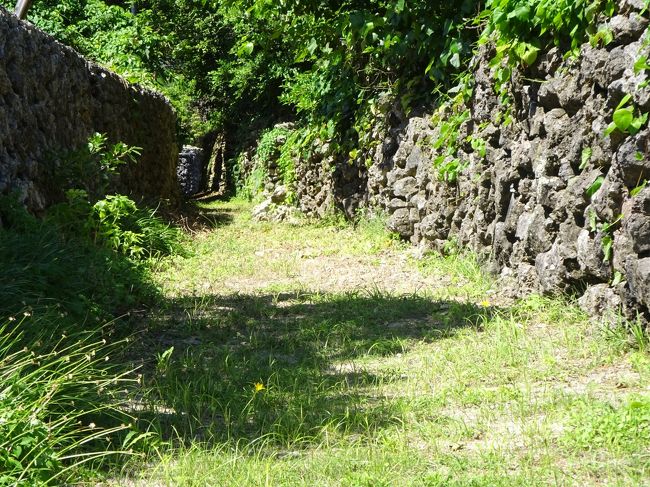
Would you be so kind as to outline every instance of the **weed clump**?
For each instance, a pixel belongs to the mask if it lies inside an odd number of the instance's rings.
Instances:
[[[122,342],[110,343],[98,333],[78,331],[70,335],[51,336],[48,323],[55,318],[51,309],[37,312],[25,311],[18,317],[10,316],[0,321],[0,424],[0,485],[47,485],[64,483],[72,478],[74,470],[81,465],[90,462],[96,463],[108,456],[127,452],[137,444],[135,434],[128,434],[132,420],[122,411],[123,401],[119,387],[136,379],[127,373],[119,371],[110,362],[110,356]],[[42,330],[36,335],[23,332],[30,327]]]
[[[129,329],[125,320],[115,317],[126,316],[137,305],[152,303],[158,293],[149,276],[150,260],[182,251],[182,233],[159,217],[154,210],[142,207],[123,194],[106,195],[119,166],[138,154],[138,150],[119,143],[109,147],[104,136],[95,135],[81,151],[70,156],[70,165],[77,171],[63,177],[69,185],[65,201],[53,206],[41,220],[28,213],[15,196],[0,196],[0,266],[5,277],[0,288],[0,485],[53,485],[77,480],[84,465],[101,466],[153,441],[152,437],[133,428],[134,419],[127,414],[128,401],[124,386],[139,380],[130,368],[111,360],[124,346]]]

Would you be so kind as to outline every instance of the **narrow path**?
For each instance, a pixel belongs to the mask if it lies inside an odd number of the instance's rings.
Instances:
[[[640,485],[650,480],[650,359],[621,333],[607,333],[567,303],[536,297],[517,302],[499,293],[498,286],[468,258],[414,258],[412,250],[391,238],[377,221],[356,226],[271,224],[251,222],[246,204],[220,203],[212,205],[213,227],[195,234],[192,254],[161,263],[155,275],[168,300],[142,323],[142,335],[134,356],[143,369],[143,385],[134,398],[134,409],[150,420],[178,448],[162,448],[160,460],[145,466],[133,464],[128,478],[114,481],[116,485],[370,485]]]

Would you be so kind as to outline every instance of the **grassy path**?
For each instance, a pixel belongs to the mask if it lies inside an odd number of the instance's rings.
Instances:
[[[156,460],[146,465],[134,464],[110,485],[238,486],[257,485],[343,486],[650,485],[650,359],[643,343],[632,343],[621,333],[608,332],[568,304],[534,296],[517,302],[501,294],[497,286],[468,258],[412,258],[413,252],[387,235],[376,222],[357,226],[268,224],[249,221],[247,205],[232,202],[211,204],[214,228],[195,234],[192,254],[163,262],[155,275],[168,301],[146,319],[132,360],[143,367],[143,384],[135,399],[137,409],[150,418],[167,439]]]

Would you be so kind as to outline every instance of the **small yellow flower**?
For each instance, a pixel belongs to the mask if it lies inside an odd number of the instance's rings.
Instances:
[[[254,392],[256,393],[266,389],[263,383],[259,382],[258,382],[254,384]]]
[[[486,308],[490,306],[490,302],[488,300],[484,300],[479,304],[483,307],[487,307]]]

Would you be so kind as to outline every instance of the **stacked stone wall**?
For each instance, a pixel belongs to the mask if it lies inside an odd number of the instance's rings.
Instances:
[[[443,152],[434,148],[442,126],[433,122],[433,110],[422,109],[420,114],[405,116],[396,105],[387,104],[373,134],[377,144],[370,168],[357,162],[334,160],[325,145],[311,157],[297,162],[297,195],[302,212],[317,216],[337,208],[352,216],[359,207],[379,208],[388,215],[388,227],[424,250],[443,250],[455,246],[475,251],[489,270],[501,276],[518,295],[533,292],[578,295],[585,310],[598,314],[607,309],[622,309],[631,318],[650,318],[650,129],[647,125],[634,135],[616,130],[606,136],[614,112],[627,94],[637,115],[650,112],[650,91],[647,71],[634,69],[641,56],[649,58],[648,17],[642,0],[620,0],[618,14],[599,27],[610,30],[614,40],[606,46],[583,45],[579,56],[566,58],[557,47],[541,54],[534,66],[514,70],[508,89],[512,102],[506,107],[499,102],[489,62],[494,55],[489,45],[482,46],[472,62],[473,97],[463,108],[471,114],[457,134],[460,149],[457,156],[463,168],[454,182],[442,181],[434,163]],[[484,150],[472,149],[472,141],[480,141]],[[450,113],[442,112],[443,122]]]
[[[433,124],[429,115],[404,120],[395,137],[388,141],[399,148],[387,158],[383,147],[377,148],[366,193],[369,203],[387,210],[390,228],[424,249],[443,249],[451,241],[475,251],[491,270],[511,282],[518,293],[534,292],[578,294],[585,309],[598,314],[606,308],[623,308],[630,318],[650,315],[650,188],[643,185],[650,180],[650,130],[647,126],[634,135],[617,130],[604,135],[620,102],[629,94],[637,114],[650,112],[650,89],[646,86],[648,75],[633,68],[639,57],[649,54],[647,38],[648,18],[641,15],[643,2],[621,2],[620,13],[602,26],[611,30],[614,40],[604,48],[584,44],[578,58],[563,59],[562,52],[554,48],[543,55],[533,67],[514,72],[510,87],[512,123],[503,124],[504,107],[498,102],[488,62],[494,54],[487,45],[474,58],[474,97],[467,106],[471,114],[458,136],[462,143],[458,157],[466,166],[454,183],[441,181],[432,161],[439,155],[431,142],[440,138],[440,127]],[[485,155],[471,148],[471,140],[484,141]]]
[[[115,190],[137,197],[178,199],[178,185],[175,172],[178,154],[175,115],[167,100],[161,95],[129,83],[117,75],[86,60],[74,50],[59,43],[48,35],[0,8],[0,194],[16,192],[31,211],[38,212],[62,198],[62,190],[56,176],[62,164],[66,164],[65,154],[84,145],[92,134],[97,132],[106,134],[110,143],[121,142],[142,148],[138,163],[128,165],[122,169]]]

